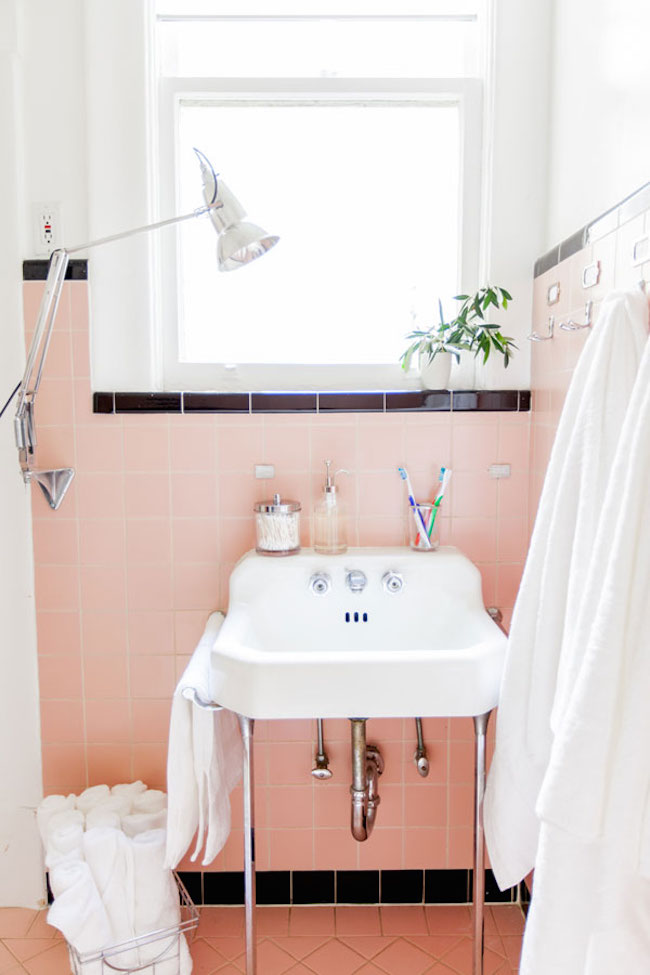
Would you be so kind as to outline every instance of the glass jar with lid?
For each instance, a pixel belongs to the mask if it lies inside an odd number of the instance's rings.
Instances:
[[[283,500],[277,492],[271,500],[259,501],[254,505],[256,529],[256,551],[262,555],[282,556],[294,554],[300,551],[300,516],[301,506],[299,502],[292,500]]]

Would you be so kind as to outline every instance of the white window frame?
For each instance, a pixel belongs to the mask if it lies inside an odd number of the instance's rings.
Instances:
[[[165,78],[160,80],[158,93],[159,131],[160,213],[179,213],[176,197],[177,133],[178,110],[182,100],[206,98],[213,103],[248,100],[258,103],[269,103],[275,100],[300,102],[312,99],[362,104],[368,101],[457,105],[459,109],[461,144],[459,191],[459,291],[473,288],[478,277],[481,233],[483,83],[478,79],[253,79]],[[160,299],[157,303],[160,328],[160,346],[162,358],[163,389],[206,390],[391,389],[414,388],[420,385],[416,376],[404,374],[399,365],[241,365],[234,369],[222,364],[180,362],[178,334],[178,276],[169,270],[178,266],[177,235],[169,234],[157,244],[161,250],[156,263],[166,271],[158,275]]]

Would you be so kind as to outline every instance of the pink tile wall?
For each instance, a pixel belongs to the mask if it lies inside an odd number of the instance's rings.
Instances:
[[[527,545],[530,414],[270,416],[93,416],[88,371],[87,284],[73,281],[65,286],[38,410],[39,464],[73,464],[78,472],[60,511],[52,513],[37,490],[33,491],[34,533],[45,793],[78,791],[91,784],[140,777],[154,787],[164,787],[169,698],[211,610],[227,608],[228,578],[235,561],[253,544],[252,502],[275,491],[303,501],[303,544],[309,544],[309,514],[322,479],[322,461],[326,456],[352,472],[340,485],[351,514],[353,544],[403,544],[403,491],[395,467],[406,463],[420,498],[429,497],[440,465],[451,466],[455,472],[442,520],[442,542],[458,544],[482,569],[486,605],[499,605],[509,619]],[[335,777],[324,783],[312,779],[314,722],[256,723],[258,866],[262,869],[468,867],[472,862],[472,721],[424,721],[433,772],[422,781],[411,762],[416,743],[413,721],[370,721],[369,738],[380,744],[388,765],[381,782],[382,803],[372,841],[360,846],[349,835],[349,730],[347,722],[326,721],[326,743]],[[213,869],[241,868],[240,793],[235,794],[234,831]],[[25,283],[26,321],[34,321],[42,284]],[[488,477],[487,467],[494,462],[512,464],[512,478],[496,482]],[[276,479],[259,483],[253,476],[254,463],[274,463]]]
[[[534,519],[552,444],[569,383],[579,356],[590,330],[564,331],[558,325],[570,319],[582,323],[585,319],[585,302],[593,300],[593,322],[597,319],[603,298],[614,289],[635,288],[641,280],[650,281],[650,261],[639,267],[633,264],[633,244],[650,231],[650,212],[636,217],[559,264],[536,279],[534,288],[533,329],[546,335],[549,317],[553,314],[555,321],[554,338],[550,341],[532,344],[531,381],[532,401],[530,485],[530,529]],[[583,288],[582,270],[596,261],[600,262],[600,276],[597,286]],[[548,288],[555,284],[560,284],[560,301],[550,307],[547,302]]]

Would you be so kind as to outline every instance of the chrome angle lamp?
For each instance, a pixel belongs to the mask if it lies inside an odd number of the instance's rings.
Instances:
[[[14,394],[18,396],[14,424],[15,439],[19,454],[20,466],[25,483],[38,482],[52,510],[58,509],[74,476],[74,469],[69,467],[49,470],[42,470],[32,467],[36,444],[34,409],[70,255],[86,249],[121,240],[137,234],[155,230],[204,215],[208,215],[218,235],[217,247],[218,267],[220,271],[230,271],[243,266],[261,256],[277,243],[279,237],[267,233],[260,227],[245,220],[246,212],[234,195],[217,175],[208,159],[195,148],[200,167],[203,185],[204,205],[189,213],[129,230],[69,248],[55,249],[51,256],[44,290],[23,377]]]

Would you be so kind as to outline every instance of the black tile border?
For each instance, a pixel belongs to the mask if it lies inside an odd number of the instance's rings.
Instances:
[[[30,259],[23,261],[23,281],[46,281],[50,260],[48,259]],[[87,280],[88,276],[88,261],[85,259],[70,259],[66,271],[65,280]]]
[[[336,902],[342,904],[378,904],[380,895],[380,870],[338,870],[336,874]]]
[[[316,870],[312,871],[291,871],[291,903],[297,905],[320,904],[330,904],[335,903],[335,871],[325,871]]]
[[[282,414],[319,414],[330,415],[334,413],[455,412],[479,411],[510,412],[526,412],[530,410],[530,390],[410,390],[409,391],[318,393],[290,392],[277,393],[219,392],[125,392],[97,391],[92,394],[92,411],[97,414],[152,413],[239,415]]]
[[[283,906],[315,904],[385,905],[390,904],[471,904],[474,871],[466,869],[437,869],[428,870],[256,871],[256,900],[258,904]],[[179,875],[196,905],[226,906],[244,903],[244,887],[243,872],[188,872]],[[522,890],[522,884],[500,892],[491,870],[486,870],[485,883],[486,903],[518,903],[525,905],[529,899],[527,889]]]
[[[538,259],[534,265],[534,278],[538,277],[581,249],[587,244],[622,226],[639,214],[650,208],[650,181],[632,193],[617,204],[605,211]]]

